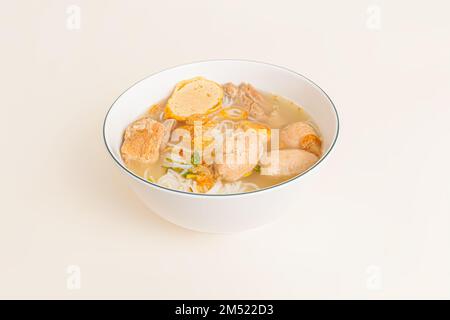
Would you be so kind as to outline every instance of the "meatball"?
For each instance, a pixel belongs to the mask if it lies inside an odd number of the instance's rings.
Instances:
[[[310,168],[313,164],[317,162],[318,158],[317,156],[309,152],[303,150],[297,149],[285,149],[283,150],[278,150],[278,158],[277,160],[276,155],[273,151],[268,153],[267,156],[263,157],[260,162],[262,175],[277,176],[286,176],[298,174],[305,171]]]
[[[312,126],[304,122],[297,122],[290,124],[280,130],[280,147],[284,149],[299,148],[305,150],[314,154],[317,156],[321,156],[321,141],[316,132]]]

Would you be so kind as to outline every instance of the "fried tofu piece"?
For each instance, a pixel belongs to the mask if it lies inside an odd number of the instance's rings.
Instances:
[[[225,94],[227,98],[231,100],[234,104],[240,106],[244,108],[248,111],[249,115],[259,121],[267,121],[268,117],[265,111],[270,109],[268,103],[262,94],[249,84],[245,83],[240,84],[238,87],[231,83],[227,83],[222,86]]]
[[[317,133],[312,126],[304,122],[296,122],[291,124],[290,124],[280,130],[280,144],[281,148],[299,148],[305,150],[314,154],[320,158],[321,152],[321,139],[319,138]]]
[[[260,160],[261,172],[262,175],[277,176],[287,176],[299,174],[309,169],[312,165],[318,161],[318,157],[311,153],[304,150],[296,149],[286,149],[282,150],[278,150],[278,162],[276,158],[276,153],[270,152]]]
[[[121,149],[121,153],[123,160],[127,163],[134,160],[140,161],[144,163],[154,163],[158,160],[160,147],[165,130],[164,125],[149,117],[145,117],[134,122],[127,127],[124,134],[124,140]]]
[[[168,119],[185,120],[194,115],[201,115],[208,114],[216,110],[221,106],[223,98],[223,89],[219,84],[201,77],[197,77],[192,79],[179,82],[176,86],[172,94],[168,100],[165,110],[165,118]]]

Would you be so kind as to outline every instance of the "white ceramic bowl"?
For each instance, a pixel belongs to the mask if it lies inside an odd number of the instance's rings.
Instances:
[[[104,138],[107,149],[124,174],[139,197],[152,211],[171,222],[186,228],[198,231],[218,233],[228,233],[241,231],[261,226],[294,209],[296,204],[307,199],[301,199],[301,188],[308,188],[308,179],[312,172],[319,170],[324,159],[328,156],[336,141],[339,129],[339,122],[336,109],[327,94],[311,81],[297,73],[281,67],[265,63],[240,60],[213,60],[182,65],[156,73],[140,81],[124,92],[112,105],[106,116],[104,124]],[[202,195],[171,190],[151,183],[135,175],[126,168],[120,156],[120,148],[124,131],[127,125],[144,113],[150,106],[170,94],[175,84],[181,80],[192,78],[196,76],[202,76],[220,83],[232,82],[236,83],[249,82],[257,88],[283,96],[303,106],[320,128],[323,138],[324,155],[312,168],[300,175],[279,185],[253,192],[231,195]]]

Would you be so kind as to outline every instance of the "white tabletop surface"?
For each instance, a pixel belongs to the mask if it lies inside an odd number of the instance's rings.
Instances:
[[[450,298],[450,26],[448,1],[393,1],[371,0],[335,1],[148,1],[78,0],[2,1],[0,14],[2,113],[0,120],[1,145],[0,214],[0,298],[11,298],[353,298]],[[101,132],[104,115],[117,96],[136,81],[152,73],[182,63],[215,58],[239,58],[270,62],[298,71],[319,84],[333,98],[341,117],[341,132],[337,146],[322,175],[326,177],[310,205],[289,214],[270,225],[248,232],[228,236],[196,233],[174,226],[150,212],[135,196],[105,150]]]

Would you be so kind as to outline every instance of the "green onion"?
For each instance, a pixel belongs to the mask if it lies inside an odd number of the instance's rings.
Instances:
[[[186,172],[182,174],[182,177],[186,178],[188,174],[192,174],[193,173],[189,170],[187,171]]]
[[[191,163],[194,165],[199,165],[200,163],[200,155],[196,150],[192,155],[191,159]]]

